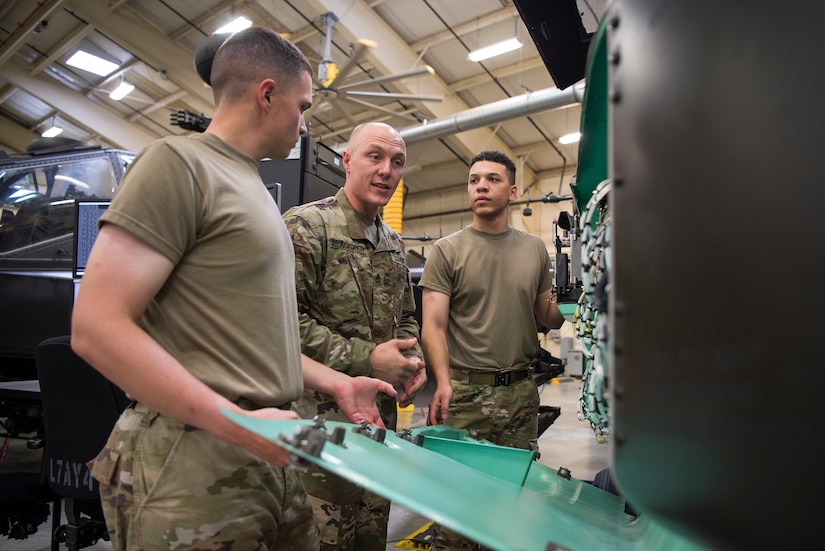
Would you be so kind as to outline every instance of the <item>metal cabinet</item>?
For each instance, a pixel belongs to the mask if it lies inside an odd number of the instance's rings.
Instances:
[[[294,206],[334,195],[344,185],[345,173],[341,155],[329,147],[303,135],[287,159],[281,160],[264,160],[259,163],[259,172],[264,183],[276,201],[282,213]]]

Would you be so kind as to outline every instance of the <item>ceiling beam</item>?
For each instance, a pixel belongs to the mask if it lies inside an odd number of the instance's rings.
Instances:
[[[4,103],[14,92],[17,87],[7,84],[0,89],[0,90],[0,104]]]
[[[322,33],[322,30],[315,26],[311,25],[307,25],[296,31],[288,34],[288,39],[297,44],[301,42],[305,42],[310,38]]]
[[[43,19],[47,19],[56,11],[62,8],[69,0],[50,0],[38,2],[22,21],[19,21],[15,27],[0,42],[0,67],[12,58],[23,45],[30,35]]]
[[[542,68],[546,70],[546,66],[539,55],[516,64],[512,64],[493,71],[492,74],[495,79],[501,79],[522,73],[530,70]],[[449,88],[451,92],[456,93],[466,90],[472,89],[481,85],[490,83],[490,77],[486,72],[452,83]]]
[[[418,55],[362,0],[306,0],[320,13],[333,12],[339,19],[335,28],[354,42],[359,39],[369,39],[378,43],[378,47],[370,49],[368,55],[383,75],[406,72],[418,64]],[[452,116],[456,113],[468,110],[469,106],[449,90],[447,86],[437,75],[415,78],[415,90],[407,88],[406,92],[427,95],[441,95],[444,99],[441,103],[423,102],[421,111],[430,113],[433,119]],[[506,144],[487,127],[482,127],[457,134],[454,139],[468,158],[485,149],[497,149],[508,155],[513,156]],[[524,174],[524,182],[531,182],[535,179],[532,171],[526,170]],[[406,84],[399,82],[398,87],[403,88]]]
[[[88,99],[82,94],[76,93],[54,80],[43,76],[33,77],[28,76],[29,67],[21,59],[12,59],[3,66],[4,75],[12,84],[36,97],[57,111],[72,116],[82,116],[82,124],[104,137],[106,141],[113,144],[117,147],[133,151],[138,151],[158,137],[143,130]]]
[[[386,122],[391,125],[395,124],[394,119],[405,117],[417,111],[416,108],[398,112],[393,112],[392,116],[382,116],[376,117],[375,113],[364,111],[353,116],[354,121],[359,124],[365,122]],[[355,127],[350,122],[350,126],[342,127],[341,125],[346,123],[341,119],[337,119],[329,124],[330,127],[337,130],[322,134],[317,137],[319,141],[329,140],[338,136],[345,136],[339,142],[346,143],[346,138]]]
[[[3,19],[11,10],[17,3],[17,0],[5,0],[0,7],[0,19]]]
[[[106,35],[156,70],[165,72],[166,77],[180,88],[186,90],[190,96],[188,101],[196,111],[209,112],[214,109],[212,93],[196,73],[193,56],[177,43],[153,27],[146,23],[127,4],[115,13],[109,13],[107,0],[85,0],[73,4],[76,14],[99,29],[106,29]]]
[[[282,36],[288,34],[287,27],[275,16],[266,9],[260,6],[258,2],[253,2],[246,2],[243,8],[251,17],[254,24],[269,28],[281,34]]]
[[[114,0],[110,2],[109,10],[107,10],[111,13],[117,12],[122,6],[128,2],[128,0]]]
[[[199,28],[209,22],[222,15],[223,12],[234,7],[240,8],[244,7],[247,2],[243,1],[239,2],[236,0],[226,0],[211,8],[203,14],[190,20],[192,24],[186,23],[174,31],[169,34],[169,38],[175,42],[197,29],[193,27]]]
[[[0,145],[9,153],[17,153],[24,152],[31,141],[40,136],[26,128],[15,123],[5,117],[0,116]]]
[[[483,16],[453,27],[452,28],[456,35],[463,36],[480,31],[497,23],[508,20],[514,20],[520,16],[515,6],[511,6]],[[419,40],[411,44],[410,47],[414,52],[418,53],[431,48],[440,44],[455,40],[455,35],[449,30],[444,30]]]
[[[535,152],[541,152],[549,149],[552,147],[547,141],[543,140],[542,141],[526,144],[516,147],[512,150],[515,155],[519,157],[524,156],[528,156]]]
[[[47,56],[43,58],[33,65],[29,72],[29,76],[35,76],[43,71],[46,67],[50,65],[69,50],[77,45],[78,43],[95,30],[94,26],[81,23],[74,31],[60,41]]]
[[[127,116],[127,121],[134,122],[139,118],[147,115],[167,105],[176,101],[187,94],[184,90],[180,90],[155,101],[151,104]]]

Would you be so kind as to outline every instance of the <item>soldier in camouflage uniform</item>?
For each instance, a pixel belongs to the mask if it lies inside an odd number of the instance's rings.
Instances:
[[[263,187],[256,167],[261,157],[284,158],[306,128],[302,114],[311,104],[311,66],[299,49],[269,29],[251,28],[232,35],[216,52],[211,75],[217,111],[206,133],[165,138],[146,147],[129,167],[111,205],[101,219],[101,227],[72,314],[72,345],[75,351],[136,401],[122,413],[103,450],[88,466],[98,483],[109,536],[116,551],[161,549],[318,551],[318,532],[302,482],[294,469],[288,469],[288,451],[228,420],[221,409],[261,419],[296,419],[290,405],[307,387],[335,393],[338,403],[351,419],[381,423],[374,396],[378,389],[395,395],[392,385],[376,379],[349,377],[302,356],[294,288],[294,252],[274,200]]]
[[[368,123],[355,128],[342,158],[346,173],[345,186],[333,197],[295,207],[285,213],[284,220],[292,237],[296,259],[296,281],[303,353],[348,375],[372,375],[403,389],[398,399],[407,403],[427,380],[418,343],[419,327],[414,317],[415,304],[402,239],[378,216],[378,209],[388,202],[401,178],[406,158],[406,146],[397,131],[383,123]],[[311,467],[303,477],[320,528],[323,551],[384,551],[390,502],[320,468]],[[335,399],[320,392],[306,392],[294,407],[304,419],[320,416],[330,420],[342,420]],[[379,397],[378,406],[386,426],[395,430],[397,414],[395,398]]]
[[[444,423],[460,429],[475,429],[481,437],[500,445],[536,450],[539,397],[528,366],[539,349],[535,316],[549,328],[559,328],[564,320],[553,299],[551,265],[546,246],[538,237],[516,230],[509,225],[509,205],[517,196],[514,162],[498,151],[481,152],[470,163],[468,191],[473,217],[471,225],[436,242],[430,252],[419,284],[422,288],[422,342],[427,363],[435,378],[437,386],[429,406],[428,424]],[[480,548],[477,544],[437,525],[432,550],[467,550]]]

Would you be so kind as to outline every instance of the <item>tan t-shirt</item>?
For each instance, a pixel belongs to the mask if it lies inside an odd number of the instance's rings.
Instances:
[[[500,234],[487,234],[468,227],[441,239],[435,243],[425,263],[419,286],[443,293],[451,297],[447,333],[451,369],[497,370],[528,367],[538,349],[537,328],[534,315],[534,306],[537,296],[552,287],[551,261],[545,245],[537,236],[511,228]]]
[[[146,331],[200,380],[232,401],[243,398],[261,406],[279,406],[299,397],[303,388],[294,275],[294,256],[290,238],[275,203],[260,180],[255,161],[209,133],[186,137],[171,137],[155,143],[143,150],[128,169],[101,223],[112,223],[124,228],[169,258],[176,265],[167,282],[149,306],[141,322]]]

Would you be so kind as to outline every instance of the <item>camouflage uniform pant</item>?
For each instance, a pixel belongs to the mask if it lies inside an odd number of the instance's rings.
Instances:
[[[453,394],[446,424],[458,429],[474,429],[479,432],[479,436],[499,445],[537,451],[537,426],[540,401],[537,388],[531,377],[509,385],[494,387],[486,385],[473,384],[452,380]],[[442,526],[435,524],[433,543],[430,551],[486,550],[486,548]]]
[[[303,475],[304,482],[320,533],[321,551],[385,551],[386,545],[390,501],[338,476],[313,465]]]
[[[391,501],[312,464],[302,476],[320,533],[321,551],[385,551],[386,547],[388,520]],[[331,421],[350,422],[329,396],[317,392],[305,391],[301,399],[293,403],[293,409],[304,418],[319,416]],[[381,416],[387,428],[394,429],[397,421],[397,410],[395,398],[378,395],[377,402]]]
[[[290,469],[282,469],[258,459],[244,450],[221,441],[209,433],[186,425],[139,406],[124,411],[99,456],[89,463],[93,476],[99,483],[104,513],[114,551],[208,549],[304,551],[316,551],[319,545],[317,531],[305,490],[296,472]]]

